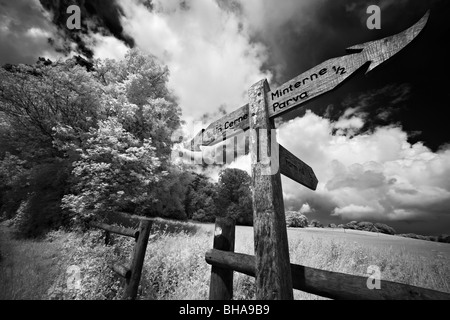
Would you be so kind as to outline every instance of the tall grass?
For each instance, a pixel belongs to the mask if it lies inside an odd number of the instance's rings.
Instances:
[[[124,283],[107,266],[107,261],[120,261],[125,262],[130,260],[134,241],[128,238],[117,236],[112,246],[104,246],[101,231],[91,231],[83,235],[58,231],[50,234],[46,241],[38,242],[8,240],[13,244],[7,258],[2,248],[3,259],[0,260],[0,294],[3,299],[120,299]],[[358,275],[367,276],[367,266],[376,265],[380,267],[382,279],[443,291],[450,292],[449,281],[450,267],[447,258],[442,256],[432,260],[419,257],[412,254],[404,247],[370,248],[343,239],[337,240],[329,240],[305,234],[301,234],[290,240],[290,262],[320,269]],[[206,251],[212,248],[213,240],[212,230],[191,225],[176,225],[159,221],[152,230],[146,254],[139,293],[139,299],[192,299],[197,300],[208,299],[211,266],[206,264],[204,256]],[[234,299],[255,299],[254,279],[241,274],[234,273]],[[69,290],[67,284],[67,269],[71,264],[80,267],[81,289]],[[243,235],[237,235],[236,251],[253,255],[253,236],[250,232]],[[322,299],[316,296],[295,290],[295,299]],[[7,277],[12,268],[15,273],[14,281]]]
[[[52,284],[55,278],[64,271],[62,267],[66,258],[61,250],[65,237],[62,236],[59,242],[54,243],[50,242],[17,240],[11,239],[11,235],[8,229],[2,227],[0,231],[0,300],[19,299],[28,300],[41,299],[46,296],[47,290]]]
[[[290,258],[293,263],[324,270],[368,277],[367,268],[372,265],[380,268],[382,280],[392,281],[450,293],[450,265],[444,256],[431,260],[410,253],[407,248],[390,246],[385,248],[374,248],[362,246],[355,242],[346,241],[342,239],[336,240],[322,239],[306,235],[301,235],[290,241]],[[317,296],[298,291],[294,293],[296,299],[320,299]]]

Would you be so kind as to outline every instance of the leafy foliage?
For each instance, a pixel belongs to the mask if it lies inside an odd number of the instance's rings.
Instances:
[[[218,215],[231,217],[235,219],[236,223],[246,225],[253,225],[253,220],[252,201],[250,188],[251,180],[250,176],[245,171],[237,169],[225,169],[220,174],[217,194],[217,201]]]
[[[21,235],[28,237],[38,237],[53,228],[57,228],[62,225],[69,225],[70,221],[68,216],[64,213],[61,207],[61,199],[66,191],[65,186],[70,173],[66,161],[56,158],[36,166],[30,170],[27,199],[23,201],[18,215],[21,216],[21,222],[16,225],[17,229]]]
[[[18,157],[6,152],[3,159],[0,162],[0,200],[1,216],[7,219],[13,217],[27,193],[27,177],[29,173],[26,167],[26,161],[22,160]]]
[[[314,219],[310,222],[309,226],[312,227],[318,228],[322,228],[324,227],[322,223],[319,223],[321,222],[315,219]]]
[[[184,188],[178,188],[177,181],[184,180],[172,169],[169,159],[172,145],[171,132],[180,126],[180,109],[172,93],[167,89],[168,69],[153,56],[145,55],[137,50],[131,50],[122,61],[100,60],[88,63],[79,57],[54,63],[41,58],[35,65],[10,65],[0,68],[0,151],[0,211],[7,219],[15,215],[22,204],[20,212],[20,231],[26,235],[36,235],[30,229],[42,230],[64,224],[68,221],[98,218],[108,210],[121,210],[135,213],[184,217]],[[178,198],[169,209],[158,205],[168,201],[166,193],[156,192],[159,188],[169,191]],[[168,171],[174,172],[168,182],[163,185],[161,178],[167,176]]]
[[[292,211],[288,211],[284,214],[286,214],[286,223],[288,227],[303,228],[308,227],[308,221],[307,217],[303,215],[299,212]]]
[[[216,204],[217,192],[217,186],[204,175],[194,174],[194,178],[187,188],[185,200],[185,210],[188,218],[202,222],[214,222],[217,212]]]
[[[99,129],[91,129],[90,136],[80,150],[81,159],[74,163],[73,174],[77,181],[74,187],[75,193],[64,196],[63,201],[63,208],[69,209],[73,213],[75,218],[81,217],[88,220],[109,211],[121,211],[130,205],[135,206],[148,197],[149,186],[160,178],[155,172],[160,164],[150,139],[141,142],[123,128],[121,124],[113,117],[105,121],[99,121]]]
[[[52,144],[54,140],[53,129],[59,125],[70,126],[77,133],[87,131],[91,127],[95,126],[100,106],[101,87],[94,77],[83,68],[75,64],[73,60],[50,65],[36,64],[32,66],[22,65],[14,66],[7,70],[0,68],[0,112],[6,121],[9,130],[0,132],[3,139],[12,138],[7,146],[22,153],[24,159],[36,161],[57,155]]]
[[[166,176],[158,182],[155,188],[155,198],[156,200],[147,211],[150,216],[159,216],[181,220],[185,220],[188,218],[186,212],[185,205],[190,184],[194,178],[192,173],[182,171],[176,168],[172,168]]]
[[[171,138],[171,133],[179,127],[181,111],[174,96],[167,88],[167,84],[169,72],[166,66],[162,65],[156,58],[150,55],[144,55],[137,50],[130,50],[122,61],[106,60],[95,60],[96,71],[95,76],[104,86],[104,92],[102,98],[103,113],[107,116],[116,117],[126,130],[141,140],[152,138],[157,155],[164,164],[170,156],[172,143]]]
[[[167,86],[169,70],[154,57],[133,49],[120,61],[107,59],[88,62],[79,57],[57,62],[41,59],[34,65],[9,65],[0,69],[0,200],[1,216],[8,219],[16,215],[16,227],[24,236],[38,236],[47,230],[61,226],[81,225],[93,219],[101,219],[111,212],[121,212],[186,220],[191,219],[206,222],[214,222],[216,216],[231,216],[239,224],[252,225],[252,208],[250,178],[244,171],[229,169],[222,171],[218,185],[205,176],[189,172],[183,167],[178,167],[170,161],[173,143],[171,134],[179,128],[181,112],[176,99]]]

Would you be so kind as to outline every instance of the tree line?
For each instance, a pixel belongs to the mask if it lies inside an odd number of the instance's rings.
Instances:
[[[181,111],[177,99],[167,86],[169,70],[154,57],[133,49],[120,61],[110,59],[87,61],[80,57],[54,62],[41,58],[33,65],[6,65],[0,68],[0,219],[13,219],[21,234],[32,237],[40,235],[53,228],[80,226],[93,219],[103,219],[110,212],[116,211],[148,216],[158,216],[183,220],[189,219],[211,222],[218,216],[232,216],[241,224],[252,224],[250,178],[246,172],[235,169],[222,170],[218,184],[201,174],[195,173],[192,166],[172,163],[170,158],[173,144],[171,134],[181,126]]]

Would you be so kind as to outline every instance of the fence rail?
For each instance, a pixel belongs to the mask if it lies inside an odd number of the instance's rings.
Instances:
[[[328,298],[339,300],[450,300],[450,294],[429,289],[393,282],[382,280],[380,290],[371,290],[367,288],[367,277],[346,274],[316,269],[290,263],[293,288],[298,290]],[[255,278],[256,272],[256,260],[255,256],[239,253],[235,253],[228,249],[222,250],[218,244],[228,243],[228,248],[234,248],[234,230],[230,230],[230,221],[226,219],[217,219],[214,243],[214,249],[208,251],[205,255],[206,262],[212,266],[212,270],[210,290],[210,300],[232,300],[233,281],[232,272],[236,271]],[[217,277],[218,273],[223,281],[213,281],[213,277]],[[227,225],[227,232],[222,232]]]
[[[139,230],[108,225],[108,224],[97,222],[92,222],[89,224],[93,227],[101,229],[105,231],[105,244],[109,244],[110,233],[113,233],[134,238],[136,242],[133,251],[133,256],[131,266],[127,267],[119,263],[109,263],[108,267],[125,279],[126,283],[122,299],[127,300],[131,299],[132,300],[136,299],[141,276],[145,254],[152,225],[151,221],[146,219],[142,219],[139,224]]]
[[[122,277],[126,279],[129,279],[131,276],[131,270],[132,269],[128,268],[122,264],[118,263],[108,263],[108,267]]]
[[[139,237],[139,230],[129,228],[125,228],[116,226],[109,225],[104,223],[96,222],[92,222],[89,224],[93,227],[98,228],[104,230],[108,232],[117,234],[130,237],[135,238],[136,242]]]

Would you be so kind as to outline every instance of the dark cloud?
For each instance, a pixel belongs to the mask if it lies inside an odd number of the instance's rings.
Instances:
[[[94,0],[20,0],[12,1],[0,0],[0,41],[2,45],[0,49],[0,64],[11,63],[34,63],[40,55],[52,58],[63,56],[76,52],[88,58],[93,58],[93,50],[96,44],[94,34],[115,37],[130,47],[134,46],[134,39],[123,32],[120,19],[123,15],[122,10],[115,0],[106,1]],[[67,8],[71,5],[78,5],[81,10],[81,30],[68,30],[66,23],[71,14],[67,14]]]
[[[67,43],[76,43],[77,47],[77,51],[83,54],[88,58],[92,58],[93,53],[89,37],[90,34],[95,33],[108,36],[111,35],[122,41],[130,47],[134,46],[134,39],[128,35],[124,34],[120,19],[123,14],[122,10],[115,0],[103,1],[105,0],[40,0],[40,2],[45,9],[52,13],[52,21],[58,28],[65,39],[66,45],[57,49],[70,53],[70,48]],[[67,20],[70,15],[66,13],[67,9],[70,5],[78,5],[81,10],[81,30],[69,30],[66,26]]]
[[[401,52],[367,75],[362,69],[334,91],[310,102],[305,106],[287,114],[283,118],[287,120],[303,115],[308,108],[319,115],[326,116],[335,121],[349,108],[360,106],[368,113],[367,120],[360,133],[370,132],[383,125],[400,125],[409,135],[411,143],[422,142],[434,151],[439,150],[444,145],[450,142],[450,131],[446,130],[447,124],[446,108],[450,95],[444,75],[450,73],[450,65],[446,63],[447,54],[443,47],[443,41],[450,36],[450,26],[447,21],[450,14],[450,2],[445,0],[420,1],[416,0],[392,1],[388,0],[376,1],[356,1],[334,0],[318,2],[310,8],[308,13],[311,17],[307,24],[291,19],[285,21],[279,31],[260,32],[259,40],[264,41],[271,49],[271,58],[268,65],[284,64],[284,68],[274,68],[277,73],[276,82],[282,83],[298,75],[312,67],[330,58],[345,55],[345,48],[356,44],[383,38],[400,32],[411,26],[421,18],[427,10],[431,11],[429,22],[417,39]],[[365,10],[369,4],[378,4],[382,9],[382,30],[368,30],[365,24],[367,16]]]
[[[32,63],[36,61],[38,57],[37,54],[43,53],[47,51],[53,51],[47,40],[49,36],[55,32],[53,25],[37,2],[26,0],[20,0],[12,1],[0,0],[0,64],[9,63],[24,63],[22,62]]]
[[[284,82],[329,58],[344,55],[346,48],[356,44],[392,35],[409,27],[419,19],[429,8],[434,8],[438,11],[444,0],[429,1],[407,0],[400,1],[382,0],[350,1],[346,0],[327,0],[325,1],[302,1],[289,9],[293,12],[288,16],[277,17],[279,23],[268,23],[260,31],[257,36],[257,40],[266,43],[271,50],[271,60],[268,65],[284,64],[285,68],[275,77],[279,82]],[[382,30],[369,30],[366,26],[366,21],[368,17],[366,10],[369,5],[379,5],[382,10]],[[267,12],[268,17],[275,14],[271,12]],[[278,24],[277,29],[272,27]]]

